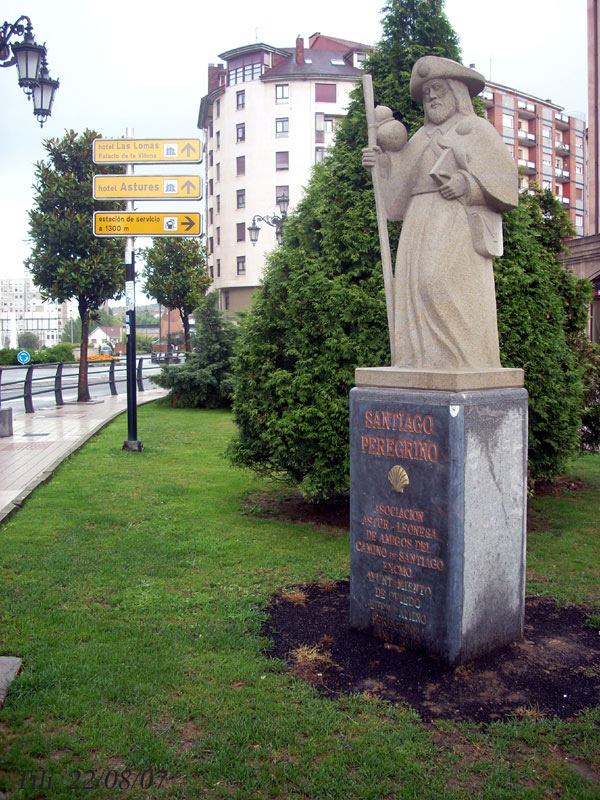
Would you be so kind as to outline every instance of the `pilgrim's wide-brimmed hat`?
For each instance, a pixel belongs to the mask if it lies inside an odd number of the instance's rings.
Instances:
[[[486,81],[482,74],[455,61],[441,57],[431,56],[424,56],[416,61],[413,67],[410,83],[410,91],[412,98],[422,103],[422,90],[424,83],[435,78],[452,79],[458,80],[466,84],[472,98],[484,89]]]

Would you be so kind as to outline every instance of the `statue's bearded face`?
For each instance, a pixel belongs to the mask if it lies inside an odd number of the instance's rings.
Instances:
[[[451,117],[457,110],[457,104],[453,94],[448,83],[445,79],[435,78],[424,83],[422,91],[422,96],[425,113],[427,119],[435,124],[441,124]]]

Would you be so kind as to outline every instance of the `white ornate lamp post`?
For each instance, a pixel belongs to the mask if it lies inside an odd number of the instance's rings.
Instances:
[[[16,65],[18,74],[18,82],[29,99],[34,98],[34,114],[42,126],[50,114],[56,90],[60,81],[51,79],[48,70],[45,45],[39,45],[34,41],[32,23],[28,16],[23,15],[13,24],[5,22],[0,30],[0,67],[8,67]],[[23,37],[22,41],[9,43],[10,37],[15,36]]]
[[[277,203],[279,207],[281,216],[273,215],[269,216],[255,215],[253,218],[252,225],[248,226],[248,230],[251,242],[254,247],[257,243],[260,229],[256,221],[262,221],[271,226],[275,227],[275,231],[278,244],[281,245],[283,240],[282,230],[286,219],[289,206],[289,197],[285,195],[277,197]]]

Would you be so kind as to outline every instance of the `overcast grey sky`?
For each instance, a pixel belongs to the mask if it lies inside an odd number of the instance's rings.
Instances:
[[[3,115],[0,137],[1,192],[0,197],[0,277],[22,277],[22,263],[27,254],[27,212],[31,206],[34,163],[44,157],[42,139],[62,136],[65,130],[95,129],[108,138],[119,138],[129,126],[139,138],[196,137],[199,102],[206,89],[207,63],[216,63],[218,53],[256,40],[278,46],[292,46],[298,34],[307,38],[316,31],[361,42],[376,43],[380,37],[382,0],[364,0],[352,6],[345,0],[307,0],[291,5],[264,0],[223,0],[209,7],[201,1],[113,0],[4,0],[1,14],[10,24],[25,12],[32,20],[36,40],[47,45],[51,77],[61,79],[52,116],[42,130],[33,116],[32,107],[17,84],[15,67],[0,72],[0,105]],[[490,0],[446,0],[446,12],[461,41],[464,64],[474,64],[489,79],[560,104],[577,117],[587,116],[586,0],[504,0],[501,4]],[[163,210],[185,210],[178,202]]]

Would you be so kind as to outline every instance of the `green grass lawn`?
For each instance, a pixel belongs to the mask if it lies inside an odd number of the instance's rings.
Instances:
[[[109,797],[240,798],[383,800],[410,798],[600,798],[600,710],[585,711],[576,720],[522,719],[482,726],[464,723],[423,724],[413,710],[361,695],[329,701],[287,671],[283,663],[267,658],[269,643],[260,633],[269,596],[285,586],[348,577],[349,566],[348,532],[244,514],[245,498],[270,484],[229,465],[222,454],[234,427],[229,412],[174,410],[154,404],[139,409],[139,432],[145,448],[142,453],[123,452],[124,417],[111,424],[59,468],[51,482],[37,489],[24,508],[0,527],[0,655],[20,655],[24,672],[13,683],[0,718],[0,790],[13,798]],[[537,529],[529,539],[530,592],[550,595],[560,602],[600,607],[598,512],[600,495],[600,456],[578,460],[573,469],[589,488],[565,497],[532,500]]]

